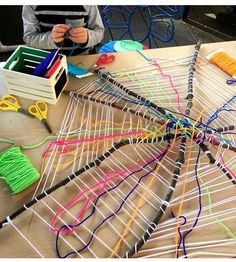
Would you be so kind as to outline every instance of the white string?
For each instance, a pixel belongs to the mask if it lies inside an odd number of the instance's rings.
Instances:
[[[7,217],[6,218],[8,222],[20,235],[36,252],[41,258],[45,258],[44,257],[40,251],[35,247],[31,241],[29,241],[27,237],[16,227],[12,221],[9,216]]]
[[[60,129],[57,140],[61,140],[63,134],[66,140],[70,134],[78,134],[77,139],[86,138],[95,138],[98,130],[98,136],[114,135],[114,125],[109,123],[115,120],[114,110],[104,105],[101,109],[93,103],[87,100],[82,106],[79,98],[71,97]],[[154,65],[147,65],[119,71],[112,74],[126,74],[117,78],[123,85],[156,103],[161,106],[177,111],[176,95],[167,80],[159,76]],[[227,86],[217,82],[214,78],[209,76],[209,71],[213,74],[221,74],[210,65],[202,66],[197,65],[197,70],[195,74],[195,84],[200,93],[204,93],[206,89],[213,90],[217,87],[223,89],[214,99],[214,107],[207,107],[211,102],[209,97],[204,98],[196,93],[193,102],[201,107],[194,109],[192,118],[198,118],[201,108],[206,108],[202,116],[205,121],[216,110],[217,105],[222,106],[227,97],[233,96],[233,91],[227,90]],[[191,56],[178,59],[170,59],[160,63],[164,72],[173,76],[173,81],[179,92],[181,109],[186,105],[184,99],[186,91],[188,67]],[[208,179],[209,175],[218,170],[216,166],[210,166],[204,156],[200,156],[201,166],[198,170],[204,180],[200,187],[207,187],[211,195],[233,189],[233,187],[222,172],[215,178]],[[35,191],[34,196],[38,193],[39,187],[42,186],[42,191],[53,186],[58,180],[59,167],[63,159],[63,154],[53,160],[59,149],[55,145],[45,165],[44,171]],[[86,163],[91,162],[100,155],[100,146],[83,142],[82,146],[76,143],[76,152],[72,166],[72,174]],[[109,162],[105,161],[102,168],[95,168],[86,172],[98,183],[106,173],[103,168],[113,171],[122,169],[128,172],[128,167],[119,158],[111,157]],[[126,107],[131,107],[134,111],[149,114],[149,110],[146,106],[131,104],[121,99],[126,95],[121,92],[121,98],[101,92],[94,92],[91,97],[114,103],[119,103]],[[157,182],[167,189],[169,180],[172,174],[175,163],[173,156],[166,156],[163,163],[157,162],[166,173],[166,178],[161,173],[157,173],[155,178]],[[135,145],[134,152],[141,161],[145,162],[146,157],[152,157],[166,147],[163,143],[158,143],[158,148],[148,147],[148,151],[144,150],[145,146],[141,145]],[[160,209],[150,201],[156,200],[156,204],[162,201],[158,193],[151,190],[142,180],[138,188],[148,192],[148,196],[143,197],[144,203],[156,210]],[[125,111],[122,118],[121,133],[126,127],[125,121],[130,121],[129,130],[139,130],[141,119]],[[195,167],[194,156],[189,160],[189,171],[182,174],[186,179],[180,179],[177,188],[181,188],[184,183],[190,184],[195,181],[195,171],[191,169]],[[160,223],[157,230],[148,241],[157,241],[156,234],[171,231],[171,226],[176,226],[176,219],[170,219],[166,222]],[[120,200],[124,201],[125,193],[119,188],[112,193],[108,192],[109,188],[117,184],[111,180],[104,191],[118,204]],[[150,218],[139,210],[134,224],[143,230],[147,227]],[[224,118],[218,117],[211,125],[215,127],[222,126],[227,123],[231,123],[234,116],[233,113],[223,113]],[[88,93],[100,86],[102,81],[98,78],[79,89],[78,94]],[[185,194],[184,205],[197,197],[197,186],[192,186]],[[221,221],[232,220],[234,216],[223,218],[224,215],[232,213],[235,209],[227,209],[224,214],[221,209],[213,214],[221,218]],[[201,220],[205,225],[198,225],[194,228],[206,227],[218,221],[205,222],[211,218],[211,214],[201,215]],[[101,198],[100,202],[115,215],[115,217],[121,224],[126,225],[124,221],[114,212],[106,201]],[[123,150],[118,150],[120,156],[125,157],[131,165],[138,163]],[[137,182],[138,176],[134,175],[127,180],[122,179],[124,184],[132,188],[133,183]],[[82,177],[78,177],[73,183],[77,189],[82,190],[81,184],[88,188]],[[99,118],[105,120],[104,131],[100,131],[103,126],[102,122],[90,133],[92,126],[88,123],[97,122]],[[184,213],[188,220],[188,224],[196,219],[188,217],[197,214],[198,208]],[[212,208],[219,207],[235,199],[232,197],[212,204]],[[124,138],[120,135],[119,139],[104,140],[102,147],[107,148],[115,142]],[[180,203],[182,196],[176,195],[172,200],[169,208]],[[135,211],[135,203],[128,199],[125,204],[131,211]],[[116,235],[121,236],[120,232],[115,228],[112,222],[108,221],[111,231]],[[225,165],[235,166],[236,158],[233,157],[225,161]],[[224,156],[226,151],[220,146],[215,156],[216,160],[220,159],[219,151]],[[112,249],[94,234],[95,239],[111,252]],[[73,126],[78,115],[80,111],[81,120],[78,127]],[[132,227],[129,232],[136,239],[140,238]],[[142,119],[147,131],[151,122]],[[197,153],[197,146],[192,146],[192,155]],[[233,136],[225,134],[223,137],[234,141]],[[132,244],[125,239],[124,243],[129,249]],[[208,197],[208,192],[201,193],[202,198]],[[136,190],[136,196],[141,197],[141,190]],[[62,207],[59,201],[50,196],[52,200]],[[137,71],[133,79],[129,74],[133,71]],[[68,210],[64,210],[72,218],[76,218]],[[185,243],[189,251],[196,248],[190,249],[191,243]],[[124,212],[131,218],[128,209],[124,208]],[[104,218],[103,212],[96,207],[99,214]],[[157,95],[155,91],[161,87],[161,93]],[[77,160],[80,152],[87,152],[82,156]],[[120,91],[117,86],[112,86],[114,91]],[[163,238],[173,235],[175,233],[167,233]],[[171,149],[170,154],[176,155],[176,151]],[[200,252],[187,254],[193,257]],[[168,246],[174,250],[169,250],[170,253],[175,251],[174,246]],[[92,255],[96,257],[92,249],[88,247]],[[154,254],[149,256],[160,256],[164,253]],[[103,82],[102,87],[105,91],[107,86]],[[49,208],[55,213],[45,201],[41,200]],[[147,172],[151,167],[147,167],[142,170]],[[204,206],[202,211],[207,211],[208,207]],[[85,226],[85,230],[92,234],[90,230]],[[149,251],[144,248],[140,253]],[[44,185],[40,184],[44,177]],[[176,64],[182,68],[176,68]],[[165,101],[168,95],[169,101]],[[47,222],[39,215],[43,221]],[[221,80],[224,81],[224,75]],[[131,139],[136,137],[132,135]],[[224,182],[220,181],[225,178]]]

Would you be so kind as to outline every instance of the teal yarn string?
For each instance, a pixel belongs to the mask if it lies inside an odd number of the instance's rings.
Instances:
[[[70,63],[67,63],[68,73],[73,76],[78,76],[87,74],[89,71],[78,66],[74,65]]]
[[[40,175],[37,170],[33,167],[26,155],[25,155],[21,152],[19,147],[9,147],[8,149],[1,153],[0,154],[0,178],[4,179],[11,189],[13,194],[19,193],[20,192],[28,187],[32,184],[39,179]]]

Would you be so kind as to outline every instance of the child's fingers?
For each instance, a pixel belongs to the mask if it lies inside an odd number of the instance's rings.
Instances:
[[[69,37],[73,42],[80,43],[86,43],[88,39],[88,34],[87,30],[83,27],[82,28],[78,28],[72,29],[68,32],[70,32],[70,37]]]
[[[72,29],[70,30],[70,34],[73,36],[78,36],[82,34],[87,34],[86,29],[82,27],[83,28],[78,28]]]
[[[58,32],[54,30],[53,32],[52,30],[52,37],[53,41],[57,43],[63,41],[64,40],[64,36],[65,32]]]
[[[55,27],[60,28],[62,28],[66,30],[70,29],[70,26],[66,24],[58,24],[56,25],[55,26]]]
[[[71,28],[67,25],[59,24],[57,25],[55,25],[52,30],[52,32],[59,32],[64,33]]]
[[[56,38],[63,37],[64,37],[64,32],[60,33],[62,32],[52,32],[52,37]]]

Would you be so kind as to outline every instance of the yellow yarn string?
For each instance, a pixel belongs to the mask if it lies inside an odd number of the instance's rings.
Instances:
[[[130,226],[131,228],[132,223],[136,217],[138,213],[138,211],[142,205],[143,203],[143,199],[146,195],[147,194],[147,190],[152,185],[154,180],[157,177],[155,176],[161,166],[161,164],[164,160],[164,158],[162,158],[159,165],[158,166],[152,175],[152,177],[149,182],[147,186],[147,188],[142,194],[139,199],[136,205],[136,207],[133,213],[124,230],[123,233],[119,239],[110,256],[108,257],[111,258],[115,255],[115,254],[119,252],[123,239],[126,237],[129,232]],[[170,148],[168,151],[166,155],[167,157],[168,153],[169,152],[170,152],[173,147],[174,146],[177,134],[177,130],[178,124],[177,122],[176,126],[174,138]],[[167,124],[166,122],[163,126]]]
[[[232,77],[232,76],[236,76],[236,60],[230,57],[224,52],[220,51],[222,52],[218,52],[212,55],[211,59],[210,57],[210,62],[211,62],[216,65]]]
[[[165,135],[165,133],[161,133],[160,130],[164,128],[169,122],[171,120],[167,120],[161,127],[154,131],[149,133],[150,134],[148,134],[143,138],[141,139],[143,140],[139,142],[142,143],[142,141],[148,138],[153,137],[155,137],[158,133],[163,136]],[[137,144],[134,148],[136,149],[139,144]]]

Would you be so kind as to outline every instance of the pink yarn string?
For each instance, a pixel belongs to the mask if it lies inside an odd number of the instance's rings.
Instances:
[[[50,223],[52,232],[60,232],[68,234],[72,234],[74,232],[75,228],[76,225],[83,216],[87,209],[89,204],[91,201],[105,190],[106,186],[110,181],[114,181],[116,178],[121,177],[125,177],[128,173],[133,171],[138,168],[140,168],[147,163],[153,160],[158,158],[159,156],[165,152],[165,150],[162,151],[162,152],[155,155],[151,158],[146,159],[145,161],[131,167],[126,171],[111,171],[106,174],[105,173],[104,180],[103,180],[86,189],[81,192],[67,204],[63,207],[59,209],[53,217]],[[79,200],[83,196],[88,192],[92,192],[91,196],[89,196],[84,204],[73,221],[72,227],[67,229],[61,228],[55,228],[54,226],[58,216],[65,212],[69,208],[75,205]],[[92,191],[98,189],[96,188],[101,187],[98,191],[97,193]],[[111,174],[114,174],[114,176],[110,177]]]
[[[163,77],[168,79],[170,83],[171,86],[176,94],[178,106],[178,110],[181,114],[180,98],[179,92],[178,91],[174,84],[170,75],[166,74],[163,73],[160,65],[154,58],[151,62],[151,63],[157,67],[160,73]]]
[[[85,142],[90,142],[97,141],[101,140],[108,139],[130,135],[135,135],[140,134],[145,132],[141,130],[139,131],[130,131],[123,133],[116,133],[111,135],[101,136],[93,138],[85,138],[74,140],[63,140],[53,141],[50,143],[49,144],[46,149],[42,154],[43,157],[45,157],[49,151],[52,145],[60,146],[64,146],[67,148],[62,151],[58,152],[58,154],[64,154],[68,152],[69,150],[69,145],[72,145]]]

